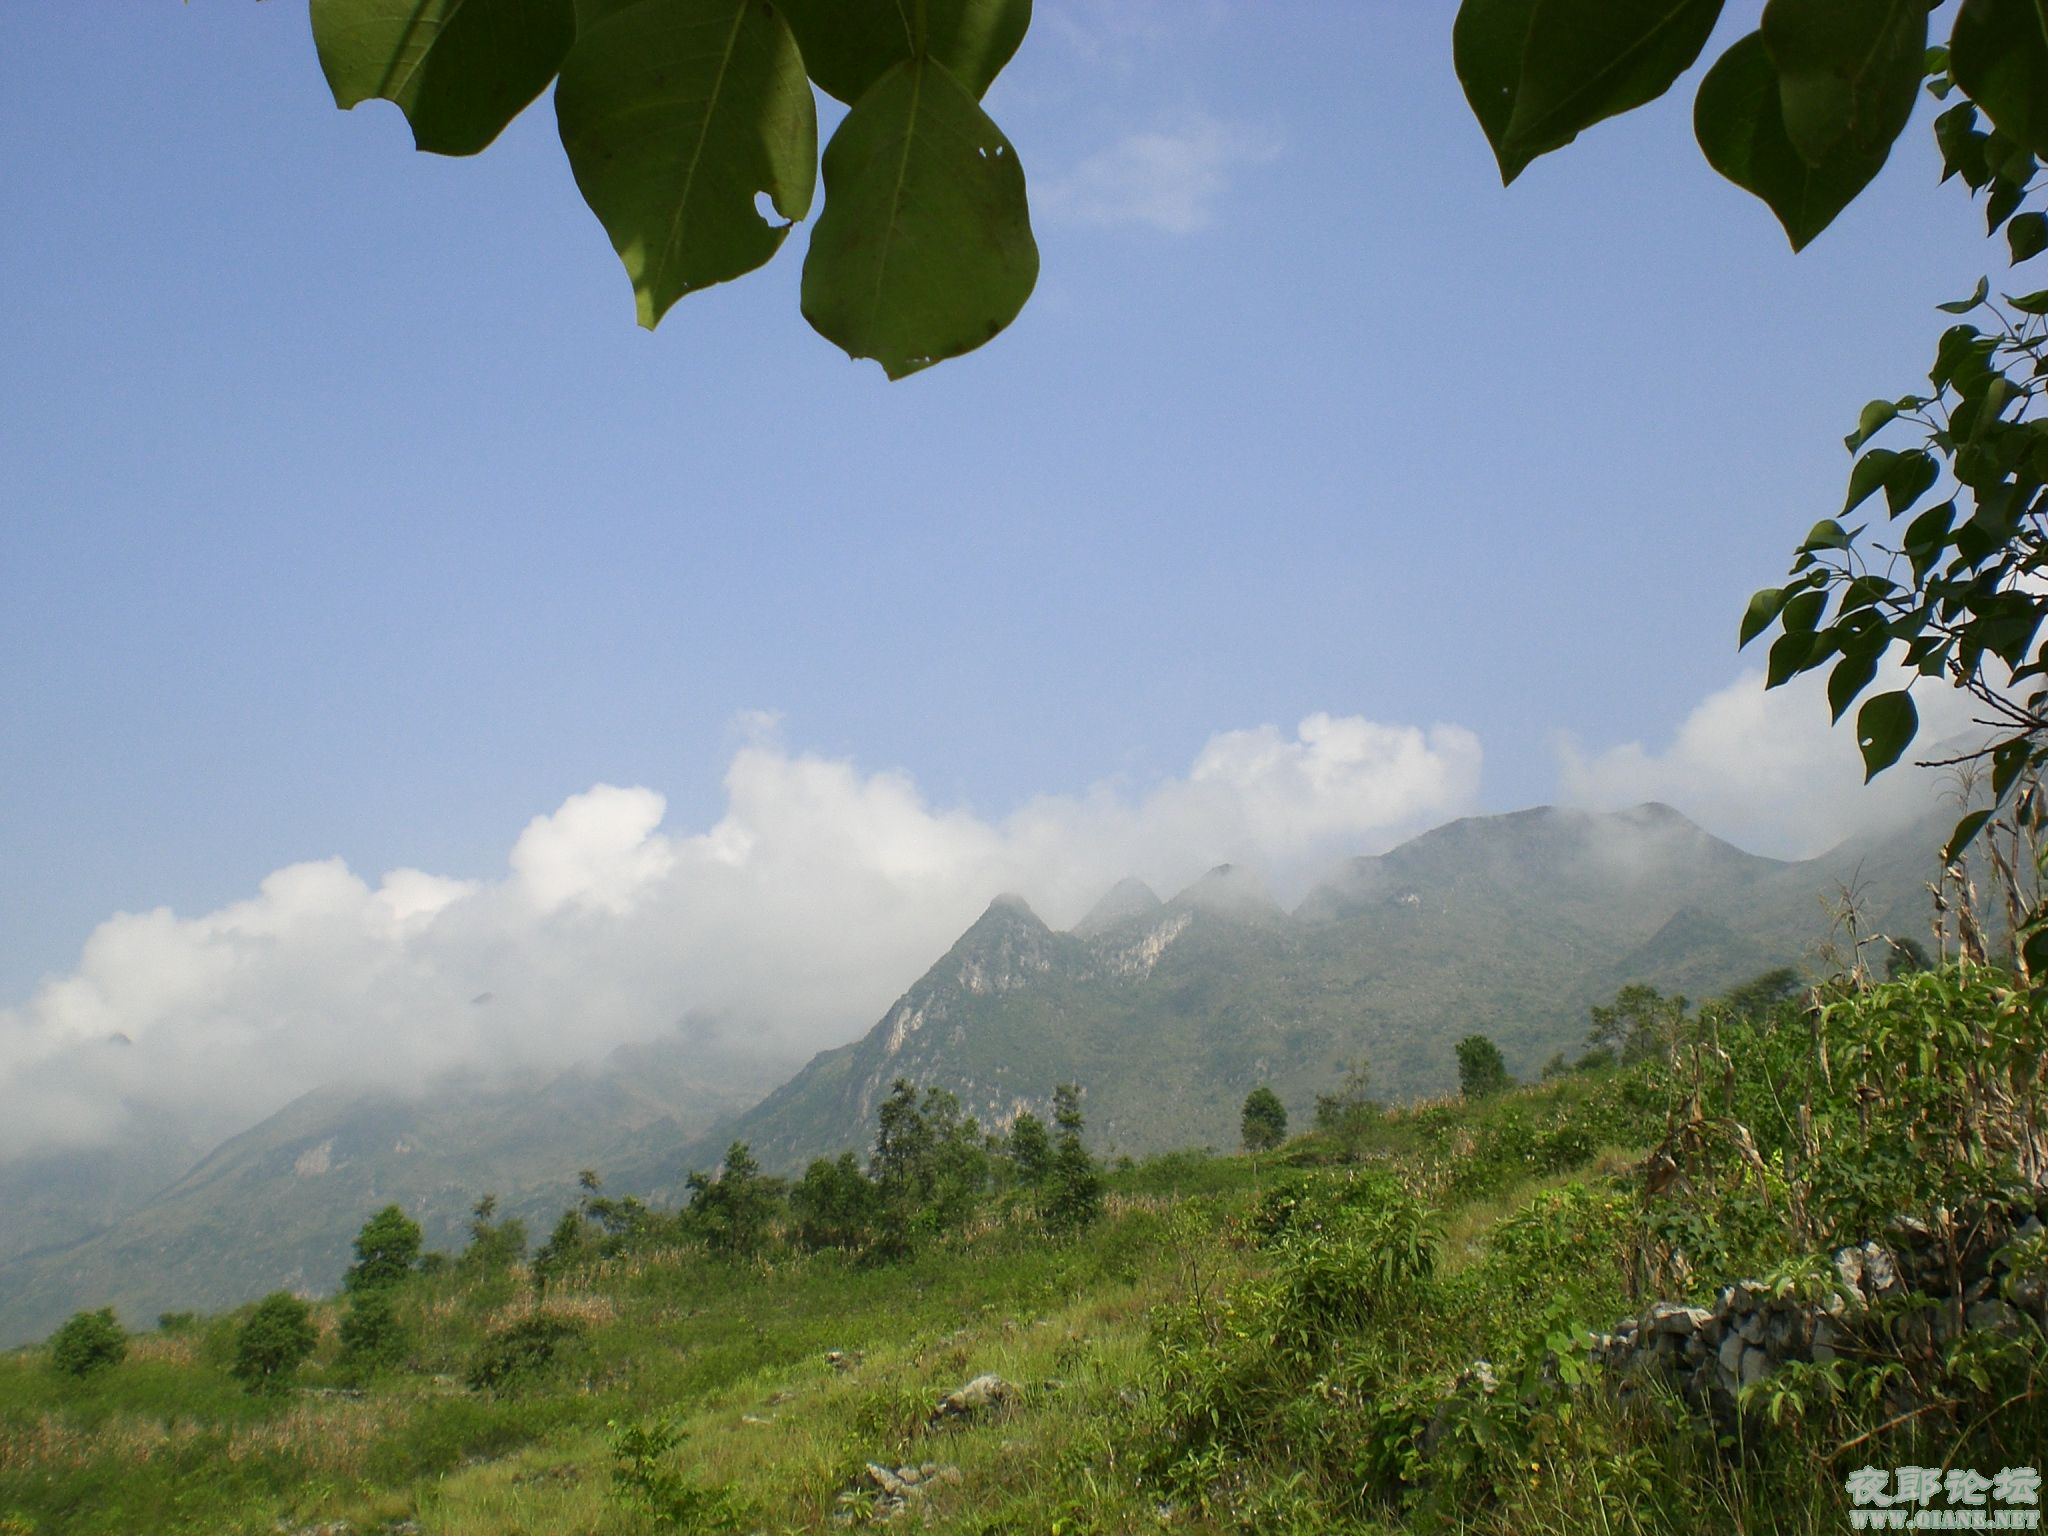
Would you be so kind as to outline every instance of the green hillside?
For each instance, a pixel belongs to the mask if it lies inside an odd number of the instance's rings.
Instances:
[[[1635,980],[1698,998],[1777,965],[1804,967],[1831,929],[1822,897],[1860,872],[1868,907],[1917,937],[1926,934],[1924,878],[1947,828],[1935,819],[1882,840],[1795,865],[1753,856],[1705,833],[1669,807],[1649,805],[1611,816],[1550,808],[1456,821],[1377,857],[1356,859],[1286,914],[1249,873],[1224,866],[1163,905],[1133,881],[1119,886],[1070,933],[1054,933],[1017,897],[1000,898],[861,1040],[823,1054],[759,1105],[657,1166],[649,1182],[673,1189],[685,1168],[710,1164],[730,1138],[747,1140],[770,1167],[789,1168],[855,1144],[895,1078],[947,1088],[985,1125],[1001,1127],[1026,1107],[1043,1116],[1053,1083],[1084,1082],[1097,1145],[1136,1155],[1183,1145],[1232,1146],[1239,1104],[1254,1084],[1269,1083],[1298,1115],[1353,1059],[1368,1058],[1377,1090],[1393,1100],[1440,1093],[1453,1086],[1448,1043],[1475,1030],[1494,1037],[1515,1074],[1531,1077],[1553,1053],[1583,1044],[1588,1006]]]

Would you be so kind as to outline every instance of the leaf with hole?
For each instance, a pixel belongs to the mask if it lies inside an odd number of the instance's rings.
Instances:
[[[1869,699],[1858,712],[1857,735],[1866,770],[1866,782],[1896,762],[1915,735],[1918,723],[1917,710],[1908,691],[1902,689],[1881,694]]]
[[[785,221],[807,215],[816,181],[816,104],[794,39],[775,8],[764,0],[644,0],[608,14],[581,35],[564,64],[555,104],[563,143],[583,196],[603,224],[635,287],[641,323],[651,329],[681,296],[757,268],[773,256],[788,232],[759,213],[755,199],[763,191]]]
[[[824,155],[826,205],[811,239],[802,284],[803,314],[818,331],[856,357],[874,358],[893,379],[978,347],[1004,330],[1036,284],[1038,253],[1029,225],[1024,176],[1013,146],[943,65],[917,58],[892,69],[863,96],[839,127]]]
[[[311,21],[317,53],[337,105],[345,110],[373,98],[396,103],[411,125],[418,150],[464,156],[482,151],[552,80],[577,35],[572,0],[311,0]]]

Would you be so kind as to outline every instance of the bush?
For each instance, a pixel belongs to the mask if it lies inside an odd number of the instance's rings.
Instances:
[[[367,1220],[352,1244],[357,1261],[345,1272],[344,1287],[351,1292],[393,1284],[405,1279],[414,1269],[422,1247],[422,1229],[396,1204],[388,1205]]]
[[[78,1378],[84,1378],[120,1363],[127,1351],[126,1337],[110,1307],[94,1311],[76,1313],[53,1334],[49,1342],[51,1364],[59,1373]]]
[[[1244,1101],[1241,1118],[1241,1141],[1246,1150],[1255,1153],[1269,1151],[1280,1145],[1285,1138],[1288,1120],[1284,1105],[1270,1087],[1262,1085],[1252,1090]]]
[[[232,1373],[252,1393],[282,1392],[300,1365],[310,1356],[318,1339],[307,1303],[286,1291],[278,1291],[264,1297],[236,1334]]]
[[[561,1362],[572,1343],[582,1340],[584,1326],[574,1319],[537,1312],[497,1330],[485,1339],[473,1360],[467,1379],[472,1390],[500,1393],[511,1391],[551,1373]]]

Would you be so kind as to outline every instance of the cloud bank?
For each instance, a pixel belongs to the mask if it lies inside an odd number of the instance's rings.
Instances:
[[[1867,785],[1850,718],[1831,727],[1823,677],[1813,673],[1766,692],[1763,673],[1753,669],[1694,707],[1662,750],[1633,742],[1590,753],[1568,735],[1557,738],[1560,801],[1592,809],[1617,809],[1651,800],[1669,802],[1714,832],[1748,849],[1784,857],[1816,856],[1858,832],[1902,825],[1927,810],[1944,789],[1944,774],[1912,766],[1911,757],[1939,753],[1943,744],[1976,735],[1969,696],[1945,685],[1915,688],[1922,728],[1906,759]],[[1879,689],[1904,685],[1903,673],[1875,685]]]
[[[0,1159],[117,1139],[135,1116],[172,1117],[216,1136],[232,1133],[312,1087],[340,1081],[404,1086],[453,1068],[563,1066],[697,1018],[765,1051],[793,1056],[848,1040],[867,1027],[999,891],[1021,891],[1055,925],[1073,922],[1113,881],[1135,872],[1168,894],[1219,861],[1253,862],[1296,890],[1334,858],[1377,849],[1474,806],[1482,761],[1478,739],[1459,726],[1416,728],[1317,713],[1289,732],[1266,726],[1213,736],[1185,774],[1132,793],[1116,785],[1032,800],[1001,819],[931,805],[908,775],[789,750],[760,730],[728,764],[723,816],[701,831],[665,828],[665,799],[651,788],[597,785],[530,821],[513,842],[502,878],[472,881],[399,868],[372,884],[335,858],[276,870],[250,898],[193,918],[162,910],[113,916],[87,939],[76,968],[0,1014]]]

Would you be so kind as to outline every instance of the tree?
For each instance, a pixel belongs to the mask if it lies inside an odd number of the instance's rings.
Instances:
[[[1079,1085],[1064,1082],[1054,1089],[1054,1120],[1058,1135],[1040,1195],[1039,1208],[1046,1226],[1056,1232],[1074,1232],[1092,1223],[1100,1216],[1102,1199],[1101,1172],[1083,1142],[1084,1123]]]
[[[763,266],[811,209],[819,171],[814,86],[849,107],[822,156],[825,199],[803,265],[801,309],[814,328],[854,356],[876,358],[893,379],[982,345],[1012,320],[1034,287],[1039,264],[1017,152],[978,103],[1026,35],[1031,0],[922,0],[914,7],[860,0],[532,0],[463,9],[463,0],[311,0],[315,46],[337,106],[387,98],[407,115],[420,151],[475,155],[552,82],[559,135],[580,192],[609,235],[634,285],[641,323],[652,328],[679,297]],[[756,210],[757,193],[772,205],[779,224]]]
[[[470,1242],[458,1261],[463,1270],[473,1273],[487,1273],[499,1271],[518,1263],[524,1257],[527,1245],[527,1234],[524,1222],[516,1216],[494,1221],[498,1202],[494,1194],[486,1193],[474,1204],[470,1226]]]
[[[572,1208],[563,1212],[550,1236],[534,1256],[531,1268],[535,1289],[543,1292],[566,1271],[589,1261],[595,1256],[596,1244],[589,1220],[581,1209]]]
[[[1034,1115],[1026,1111],[1018,1114],[1011,1126],[1005,1147],[1005,1154],[1010,1162],[1020,1183],[1032,1189],[1042,1185],[1050,1171],[1055,1149],[1043,1123]]]
[[[74,1313],[51,1337],[48,1344],[51,1365],[58,1373],[82,1379],[117,1365],[127,1356],[127,1338],[111,1307]]]
[[[880,1197],[876,1186],[863,1172],[855,1155],[848,1151],[835,1160],[815,1159],[791,1192],[790,1199],[800,1244],[811,1251],[827,1248],[858,1251],[873,1242]]]
[[[1894,981],[1906,976],[1930,969],[1931,963],[1925,948],[1916,940],[1909,936],[1886,940],[1886,979]]]
[[[1777,967],[1758,974],[1730,989],[1720,1000],[1729,1013],[1737,1017],[1762,1019],[1799,989],[1799,974],[1790,967]]]
[[[344,1362],[359,1369],[372,1370],[397,1363],[406,1353],[412,1339],[398,1311],[396,1287],[387,1285],[361,1288],[350,1295],[348,1309],[338,1329]]]
[[[353,1292],[391,1285],[406,1278],[418,1264],[422,1243],[422,1228],[397,1205],[391,1203],[369,1218],[354,1240],[355,1261],[344,1274],[344,1289]]]
[[[1250,1092],[1243,1103],[1241,1117],[1241,1142],[1247,1151],[1255,1154],[1271,1150],[1281,1144],[1286,1135],[1287,1115],[1284,1105],[1270,1087],[1261,1085]]]
[[[774,1193],[744,1142],[734,1141],[729,1147],[717,1178],[693,1172],[685,1183],[690,1193],[687,1225],[712,1251],[739,1258],[753,1258],[765,1248],[776,1203]]]
[[[1668,1057],[1675,1051],[1688,1004],[1684,997],[1667,998],[1648,984],[1636,983],[1621,988],[1611,1005],[1595,1005],[1590,1009],[1591,1025],[1587,1039],[1589,1046],[1607,1051],[1626,1064],[1656,1056]]]
[[[262,1299],[236,1333],[232,1372],[252,1394],[283,1392],[300,1365],[310,1356],[318,1339],[307,1303],[285,1291],[276,1291]]]
[[[1512,1082],[1498,1047],[1487,1035],[1475,1033],[1462,1038],[1454,1045],[1461,1093],[1467,1100],[1494,1096],[1506,1090]]]
[[[954,1230],[966,1220],[987,1179],[987,1160],[976,1121],[963,1115],[956,1095],[936,1087],[926,1088],[921,1098],[913,1084],[898,1078],[878,1111],[877,1139],[869,1170],[878,1188],[883,1245],[899,1252],[916,1234]]]
[[[1337,1091],[1332,1094],[1318,1094],[1315,1101],[1314,1124],[1318,1132],[1350,1140],[1360,1134],[1377,1114],[1377,1106],[1370,1097],[1371,1073],[1369,1061],[1362,1055],[1346,1066],[1345,1073]]]

